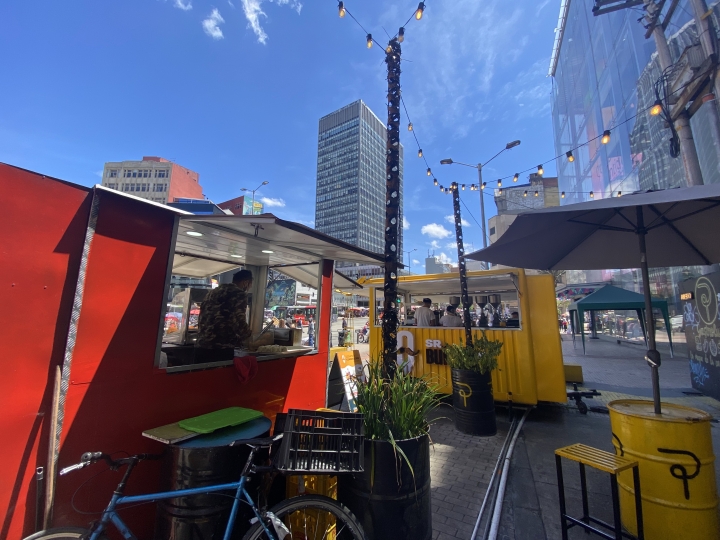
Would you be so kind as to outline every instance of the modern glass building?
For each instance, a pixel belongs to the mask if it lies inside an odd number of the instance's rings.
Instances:
[[[661,75],[654,38],[645,39],[646,28],[639,19],[646,13],[640,8],[627,8],[597,16],[593,15],[594,0],[562,0],[549,74],[553,79],[552,115],[556,155],[563,156],[572,149],[574,160],[557,159],[558,189],[566,194],[560,204],[571,204],[590,200],[590,192],[598,199],[639,190],[664,189],[687,185],[682,157],[671,157],[669,150],[670,131],[659,116],[651,116],[647,110],[656,100],[656,83]],[[687,48],[699,42],[689,0],[680,0],[665,33],[674,63],[680,64],[688,53]],[[701,108],[690,120],[704,183],[719,182],[718,149],[713,144],[707,112]],[[651,269],[652,292],[677,302],[677,281],[705,272],[701,267],[686,268]],[[637,271],[629,270],[568,271],[568,283],[610,281],[626,288],[639,290]],[[611,130],[610,143],[603,144],[596,138],[606,130]],[[718,29],[718,4],[712,6],[714,27]],[[664,20],[667,9],[672,2],[667,2],[660,20]]]
[[[319,119],[315,223],[316,229],[331,236],[371,251],[379,253],[384,252],[386,127],[361,99]],[[403,149],[401,145],[400,152],[400,223],[402,223],[403,186]],[[398,229],[398,253],[403,254],[402,225]]]

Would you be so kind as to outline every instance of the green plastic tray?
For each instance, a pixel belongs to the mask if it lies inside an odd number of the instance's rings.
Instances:
[[[193,432],[205,434],[213,432],[218,429],[230,426],[236,426],[263,416],[263,412],[239,407],[230,407],[228,408],[216,411],[192,418],[186,419],[178,422],[180,427]]]

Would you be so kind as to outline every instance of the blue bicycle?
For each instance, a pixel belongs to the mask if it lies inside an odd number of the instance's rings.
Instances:
[[[307,540],[311,539],[326,540],[365,540],[363,529],[355,517],[344,505],[328,497],[316,495],[304,495],[285,500],[269,510],[259,508],[245,488],[249,475],[279,471],[286,473],[293,471],[276,464],[264,467],[254,463],[259,449],[273,449],[273,443],[286,436],[277,454],[287,457],[296,465],[306,456],[305,465],[297,474],[309,474],[307,465],[316,463],[318,457],[327,456],[331,451],[320,449],[309,451],[297,450],[304,443],[308,448],[319,441],[325,444],[337,437],[327,434],[326,422],[309,422],[306,417],[299,420],[300,426],[313,426],[301,433],[284,433],[273,438],[238,440],[233,444],[246,444],[251,450],[238,482],[140,495],[124,495],[125,488],[132,472],[141,461],[161,457],[149,454],[139,454],[116,460],[104,453],[90,452],[83,454],[80,463],[62,469],[59,474],[63,475],[101,461],[106,462],[113,471],[128,466],[100,519],[87,529],[73,528],[58,528],[41,531],[30,536],[24,540],[105,540],[104,532],[112,525],[128,540],[137,540],[135,536],[117,513],[118,506],[219,492],[234,491],[234,499],[223,539],[230,540],[238,511],[241,503],[247,503],[255,516],[254,523],[242,540]],[[353,453],[347,451],[347,443],[335,443],[338,466],[333,474],[349,472],[342,464],[347,464],[347,455]],[[353,447],[362,446],[362,437],[344,435],[346,439],[351,439]],[[351,460],[357,463],[357,455]],[[290,447],[291,438],[295,444]]]

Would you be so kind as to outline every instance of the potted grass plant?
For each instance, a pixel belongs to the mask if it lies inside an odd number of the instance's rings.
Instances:
[[[361,522],[368,537],[377,540],[430,540],[432,536],[429,439],[427,414],[439,404],[437,386],[424,379],[405,374],[400,368],[392,378],[384,378],[381,362],[371,362],[365,369],[365,380],[356,380],[358,411],[364,414],[365,429],[364,472],[356,475],[342,475],[339,479],[338,499],[349,507]]]
[[[474,340],[472,346],[454,343],[444,346],[445,357],[451,369],[453,393],[453,405],[455,412],[455,426],[461,432],[473,435],[488,436],[495,435],[497,431],[492,386],[491,373],[497,366],[503,343],[496,340],[489,340],[483,330],[481,337]]]

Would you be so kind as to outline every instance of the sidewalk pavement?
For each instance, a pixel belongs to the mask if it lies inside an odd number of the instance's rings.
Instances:
[[[612,452],[610,423],[608,414],[591,412],[583,416],[571,403],[566,406],[541,405],[531,412],[518,439],[513,458],[505,497],[499,538],[503,540],[539,540],[561,538],[560,515],[554,455],[554,450],[578,442]],[[603,339],[586,342],[587,355],[583,355],[581,346],[574,347],[568,336],[563,336],[564,362],[582,365],[585,382],[578,387],[585,389],[596,388],[602,395],[586,402],[589,406],[598,405],[605,406],[614,399],[652,399],[650,370],[644,359],[644,348],[617,342],[612,339]],[[671,360],[669,350],[661,350],[664,359],[660,369],[661,401],[703,409],[720,419],[720,402],[707,396],[685,394],[698,392],[692,389],[687,357],[677,354]],[[612,521],[609,475],[587,468],[590,514],[606,521]],[[571,515],[582,515],[578,469],[568,463],[564,468],[567,509]],[[714,450],[720,449],[720,427],[713,421],[711,428]],[[569,540],[588,537],[577,527],[569,531]],[[716,480],[720,486],[720,469],[715,465]]]

